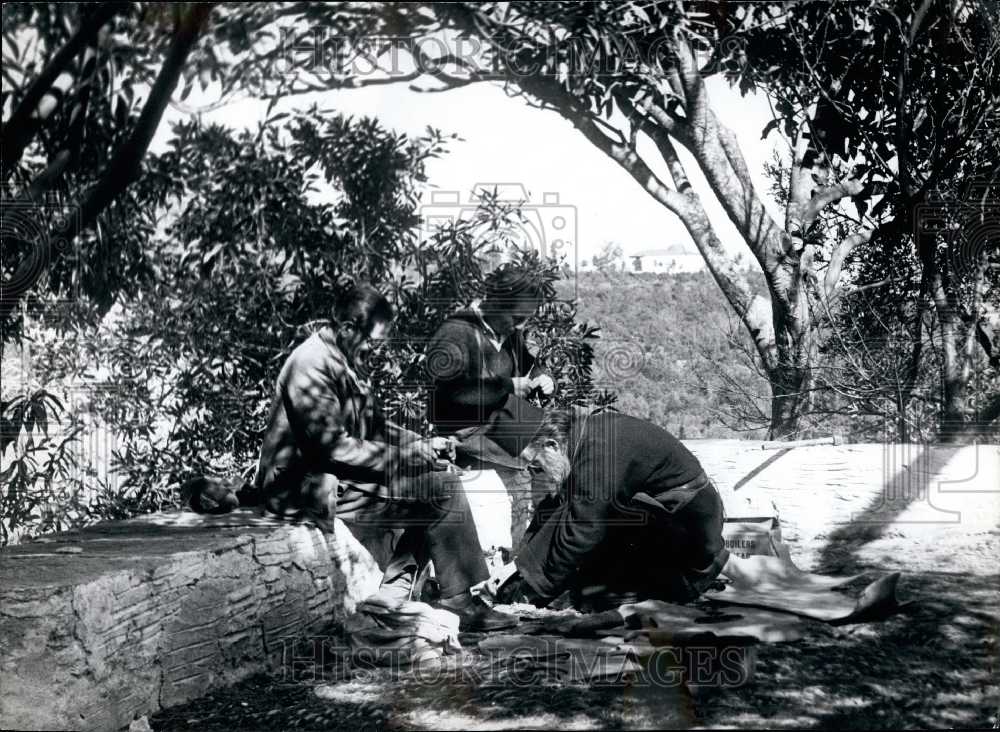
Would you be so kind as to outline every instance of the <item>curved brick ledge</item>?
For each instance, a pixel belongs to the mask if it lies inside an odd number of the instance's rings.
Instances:
[[[285,644],[340,620],[353,611],[356,603],[376,589],[381,574],[372,555],[338,520],[335,535],[325,535],[310,524],[289,524],[261,518],[247,510],[213,518],[186,512],[157,514],[127,521],[108,522],[76,532],[53,535],[41,541],[2,549],[0,562],[0,727],[20,729],[119,729],[135,718],[197,697],[280,663]]]

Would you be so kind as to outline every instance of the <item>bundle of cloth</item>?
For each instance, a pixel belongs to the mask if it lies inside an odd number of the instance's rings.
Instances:
[[[418,601],[396,600],[374,595],[358,605],[357,612],[345,621],[344,629],[351,646],[354,663],[359,665],[405,667],[439,659],[445,656],[459,654],[462,649],[459,639],[459,618],[456,614]]]

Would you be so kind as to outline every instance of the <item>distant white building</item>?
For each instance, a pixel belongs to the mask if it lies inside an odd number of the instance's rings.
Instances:
[[[701,254],[687,250],[683,244],[677,243],[666,248],[642,250],[628,255],[630,262],[629,270],[635,272],[672,273],[691,272],[697,272],[705,269],[705,263]]]

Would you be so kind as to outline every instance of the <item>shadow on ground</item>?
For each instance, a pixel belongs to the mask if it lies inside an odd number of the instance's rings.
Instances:
[[[899,599],[913,601],[903,612],[882,622],[835,627],[820,623],[810,624],[805,637],[796,642],[760,646],[753,681],[737,688],[702,688],[696,696],[677,685],[620,683],[599,686],[558,682],[500,671],[484,657],[471,652],[463,664],[421,675],[353,669],[337,653],[327,656],[328,664],[304,669],[305,673],[259,676],[188,705],[162,712],[151,720],[154,730],[307,729],[481,729],[798,728],[831,729],[963,728],[997,727],[1000,710],[1000,574],[936,571],[941,566],[984,568],[996,563],[994,529],[978,533],[955,529],[934,534],[952,540],[931,556],[926,537],[904,525],[909,539],[876,567],[865,560],[865,548],[899,530],[901,517],[915,502],[927,500],[934,471],[920,463],[922,452],[887,480],[880,495],[849,522],[821,537],[816,571],[838,575],[873,572],[844,589],[856,594],[876,576],[902,570]]]
[[[1000,578],[943,573],[905,575],[900,594],[917,601],[903,614],[882,622],[834,628],[819,624],[800,642],[760,647],[756,674],[750,684],[734,689],[715,689],[694,698],[680,687],[616,684],[604,686],[558,683],[505,673],[493,673],[481,657],[468,659],[464,665],[419,675],[350,668],[337,653],[329,654],[323,667],[298,668],[296,673],[260,676],[187,705],[162,712],[151,720],[154,730],[307,729],[413,729],[600,728],[605,729],[718,727],[860,729],[971,727],[994,726],[1000,706],[997,639],[1000,621],[997,594]]]
[[[905,574],[900,594],[916,600],[904,613],[880,623],[847,626],[811,636],[792,644],[770,646],[761,650],[755,685],[715,697],[699,710],[706,724],[746,727],[808,727],[832,729],[966,728],[995,726],[1000,702],[998,683],[1000,612],[996,598],[1000,578],[943,573]]]

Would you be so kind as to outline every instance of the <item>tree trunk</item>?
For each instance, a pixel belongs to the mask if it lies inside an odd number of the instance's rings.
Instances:
[[[932,289],[940,332],[942,355],[941,377],[942,399],[938,430],[939,439],[943,442],[952,442],[960,440],[969,427],[970,422],[966,400],[969,364],[960,345],[960,317],[954,304],[948,294],[942,273],[938,270],[932,275]]]
[[[939,439],[943,442],[952,442],[959,441],[962,435],[966,432],[969,425],[965,412],[965,401],[966,385],[961,379],[957,379],[946,363],[943,375],[943,395],[941,419],[939,426]]]
[[[807,297],[800,287],[791,292],[792,301],[788,301],[788,294],[772,292],[772,302],[774,314],[774,331],[778,357],[777,362],[767,371],[771,387],[772,397],[771,420],[769,428],[769,439],[782,439],[798,435],[801,416],[809,398],[812,381],[812,360],[814,344],[814,331],[807,304]],[[793,270],[789,273],[798,280],[801,273]]]
[[[992,425],[1000,419],[1000,394],[994,394],[987,403],[985,407],[979,412],[979,425],[983,433],[988,433]]]
[[[771,409],[771,421],[768,436],[769,440],[777,440],[794,437],[798,432],[801,407],[802,393],[806,384],[806,374],[800,370],[792,369],[782,369],[780,373],[776,373],[772,376],[771,387],[772,392]]]

